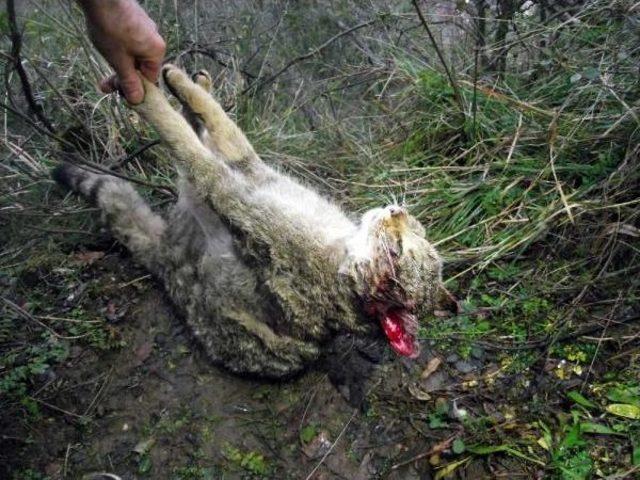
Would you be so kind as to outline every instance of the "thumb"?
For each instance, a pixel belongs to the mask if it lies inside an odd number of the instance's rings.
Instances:
[[[147,78],[150,82],[155,83],[160,73],[161,63],[156,61],[145,60],[140,62],[139,69],[143,76]]]
[[[140,78],[134,66],[133,59],[129,58],[120,64],[114,67],[115,70],[118,77],[117,82],[119,89],[130,104],[137,104],[143,101],[144,97],[144,89]]]

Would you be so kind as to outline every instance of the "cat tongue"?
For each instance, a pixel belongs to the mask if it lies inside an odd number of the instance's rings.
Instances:
[[[418,353],[413,336],[407,332],[404,326],[404,322],[401,316],[397,311],[391,310],[384,314],[381,318],[381,326],[393,350],[400,355],[415,358]]]

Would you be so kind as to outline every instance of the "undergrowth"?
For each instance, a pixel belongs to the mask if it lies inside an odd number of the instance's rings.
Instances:
[[[558,20],[542,28],[528,15],[517,16],[518,36],[512,39],[507,70],[498,76],[476,68],[472,44],[466,36],[452,64],[461,104],[419,27],[392,43],[389,32],[415,20],[410,11],[375,13],[378,23],[361,36],[364,45],[342,40],[261,89],[246,89],[267,71],[276,71],[295,51],[306,52],[338,31],[330,18],[314,10],[320,20],[309,28],[295,4],[281,16],[271,10],[265,19],[277,27],[261,30],[237,23],[220,26],[226,37],[190,32],[187,19],[165,5],[147,5],[167,38],[170,54],[188,69],[205,67],[213,72],[218,95],[267,161],[302,178],[357,213],[386,201],[405,201],[427,228],[428,235],[446,259],[446,286],[458,299],[458,313],[422,319],[421,336],[443,351],[453,350],[465,360],[479,347],[494,353],[502,373],[531,382],[542,372],[578,385],[578,396],[560,392],[552,407],[534,399],[522,419],[523,436],[503,437],[500,448],[487,448],[483,421],[468,424],[466,442],[486,445],[473,451],[457,443],[459,458],[526,451],[558,478],[575,479],[637,471],[640,461],[638,313],[640,143],[637,8],[631,1],[586,1],[570,22]],[[145,194],[161,209],[171,199],[172,160],[161,146],[152,145],[140,155],[128,156],[156,138],[118,99],[99,95],[91,85],[108,71],[86,40],[77,10],[65,2],[21,15],[24,61],[43,113],[51,119],[55,130],[47,133],[26,108],[17,78],[6,70],[1,198],[3,242],[0,260],[0,379],[1,409],[37,418],[40,406],[34,394],[75,343],[98,349],[119,348],[118,338],[95,305],[101,293],[92,290],[86,259],[72,265],[77,246],[89,251],[114,248],[98,228],[93,210],[56,190],[47,174],[59,159],[81,159],[139,181]],[[269,465],[262,456],[228,447],[227,460],[256,475],[266,474]],[[3,53],[11,55],[6,13],[0,16]],[[201,473],[186,467],[175,473],[180,478],[201,478]],[[64,300],[81,284],[82,300]],[[446,421],[434,410],[431,423]],[[302,39],[300,46],[291,40],[292,31]],[[611,405],[630,405],[628,412]]]

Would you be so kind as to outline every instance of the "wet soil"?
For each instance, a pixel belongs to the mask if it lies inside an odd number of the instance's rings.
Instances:
[[[1,419],[6,476],[31,468],[53,479],[140,479],[274,478],[355,479],[382,478],[403,479],[434,478],[434,455],[425,455],[432,450],[437,452],[436,465],[441,466],[451,452],[450,439],[456,436],[456,423],[462,422],[450,408],[452,397],[465,381],[489,367],[481,355],[465,360],[436,353],[425,346],[422,356],[415,363],[395,359],[379,367],[366,403],[361,409],[350,406],[321,371],[311,371],[287,383],[270,383],[235,376],[211,364],[195,345],[180,318],[175,313],[159,285],[116,253],[97,260],[86,276],[110,294],[96,303],[117,301],[118,307],[105,313],[122,346],[106,351],[86,346],[73,345],[66,361],[46,373],[50,377],[35,395],[42,414],[38,420],[15,417]],[[490,478],[494,477],[481,460],[472,460],[456,473],[461,478]],[[426,428],[437,403],[444,404],[442,430]],[[500,471],[522,471],[508,462],[491,467]],[[425,369],[435,369],[426,377]]]

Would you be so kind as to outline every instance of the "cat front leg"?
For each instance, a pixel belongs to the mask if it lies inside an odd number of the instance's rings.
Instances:
[[[163,79],[171,93],[182,103],[189,114],[197,116],[204,126],[206,131],[205,142],[211,149],[220,153],[230,165],[248,175],[255,175],[266,174],[268,169],[262,162],[240,128],[235,124],[216,100],[210,95],[211,81],[210,77],[206,71],[201,71],[194,74],[193,80],[182,70],[172,64],[168,64],[163,67]]]
[[[228,196],[241,191],[247,186],[245,180],[228,166],[219,152],[215,152],[205,147],[185,118],[171,106],[168,100],[159,88],[142,77],[145,92],[145,96],[142,103],[130,106],[156,129],[162,139],[172,150],[176,158],[185,168],[187,175],[193,182],[199,192],[215,201],[216,197]]]

